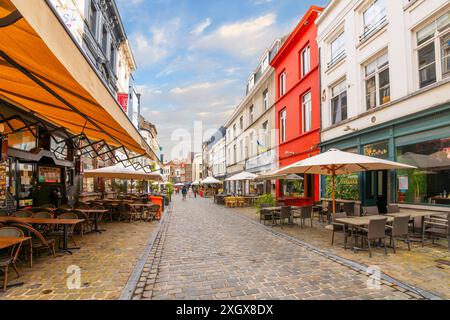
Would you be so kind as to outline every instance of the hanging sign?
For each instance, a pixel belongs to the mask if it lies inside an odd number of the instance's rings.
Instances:
[[[117,95],[117,99],[123,110],[126,112],[128,111],[128,94],[126,93],[118,93]]]

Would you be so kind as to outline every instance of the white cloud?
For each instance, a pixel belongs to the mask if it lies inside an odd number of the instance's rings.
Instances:
[[[191,32],[191,34],[195,35],[199,35],[201,34],[211,25],[212,21],[210,18],[207,18],[206,20],[202,22],[194,28]]]
[[[210,33],[200,38],[197,43],[193,45],[193,48],[210,49],[216,49],[223,50],[238,57],[253,57],[261,52],[277,37],[279,31],[275,28],[276,18],[276,14],[269,13],[264,15],[243,21],[227,24],[222,26]]]
[[[255,0],[252,2],[256,5],[258,5],[270,3],[273,1],[271,0]]]
[[[137,32],[131,35],[131,41],[135,57],[139,66],[147,66],[161,61],[170,55],[174,44],[176,42],[176,38],[180,25],[180,21],[176,19],[169,21],[166,25],[160,26],[155,26],[150,29],[150,36],[142,32]]]

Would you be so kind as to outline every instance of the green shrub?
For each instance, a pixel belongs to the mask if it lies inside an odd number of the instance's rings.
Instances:
[[[260,196],[259,196],[255,202],[255,206],[258,210],[258,214],[260,210],[262,204],[269,204],[270,206],[274,206],[276,202],[276,201],[275,197],[271,194],[264,194]]]

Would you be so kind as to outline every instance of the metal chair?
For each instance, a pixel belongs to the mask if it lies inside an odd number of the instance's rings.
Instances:
[[[394,247],[393,248],[394,253],[396,253],[396,248],[395,239],[401,237],[406,241],[408,246],[408,250],[411,251],[410,242],[408,232],[409,234],[409,226],[410,216],[403,216],[401,217],[394,217],[394,218],[392,226],[388,225],[386,226],[387,228],[387,232],[390,238],[390,245]]]
[[[362,240],[366,239],[368,245],[369,253],[369,257],[372,257],[371,242],[379,239],[383,239],[385,254],[387,256],[386,236],[387,238],[386,232],[386,228],[387,218],[385,217],[383,218],[375,219],[371,219],[369,222],[368,228],[359,228],[360,233],[358,234],[361,236]]]
[[[74,212],[67,212],[69,213],[64,213],[58,216],[57,219],[78,219],[78,217],[76,213]],[[69,226],[68,231],[68,235],[69,237],[75,245],[77,247],[78,247],[77,243],[74,238],[74,232],[75,226]],[[60,230],[53,232],[52,234],[59,236],[59,240],[61,240],[62,239],[64,235],[63,231],[58,231]]]
[[[355,203],[349,202],[351,203],[346,202],[344,203],[343,204],[343,211],[347,213],[348,216],[352,216],[354,213],[355,207]]]
[[[20,277],[20,273],[19,273],[17,265],[17,261],[22,244],[20,243],[10,247],[4,255],[0,256],[0,268],[3,268],[4,276],[3,291],[6,291],[8,282],[8,270],[11,265],[13,267],[18,277]],[[0,230],[0,237],[6,237],[17,238],[24,237],[23,231],[18,228],[14,227],[2,227]]]
[[[43,211],[39,211],[32,214],[33,219],[34,218],[47,219],[51,219],[53,218],[53,214],[49,212]]]
[[[377,206],[369,206],[365,207],[362,207],[363,214],[364,216],[368,216],[379,215],[379,211]]]

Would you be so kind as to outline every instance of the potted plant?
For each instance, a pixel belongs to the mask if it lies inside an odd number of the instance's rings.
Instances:
[[[254,204],[257,209],[257,215],[260,211],[261,207],[262,204],[266,204],[272,206],[274,206],[276,201],[275,200],[274,196],[272,194],[268,193],[269,194],[264,194],[258,197]]]
[[[412,174],[412,180],[413,198],[413,202],[416,203],[420,203],[422,202],[422,198],[421,193],[422,195],[425,189],[426,176],[425,175],[422,171],[418,170],[414,170]]]

